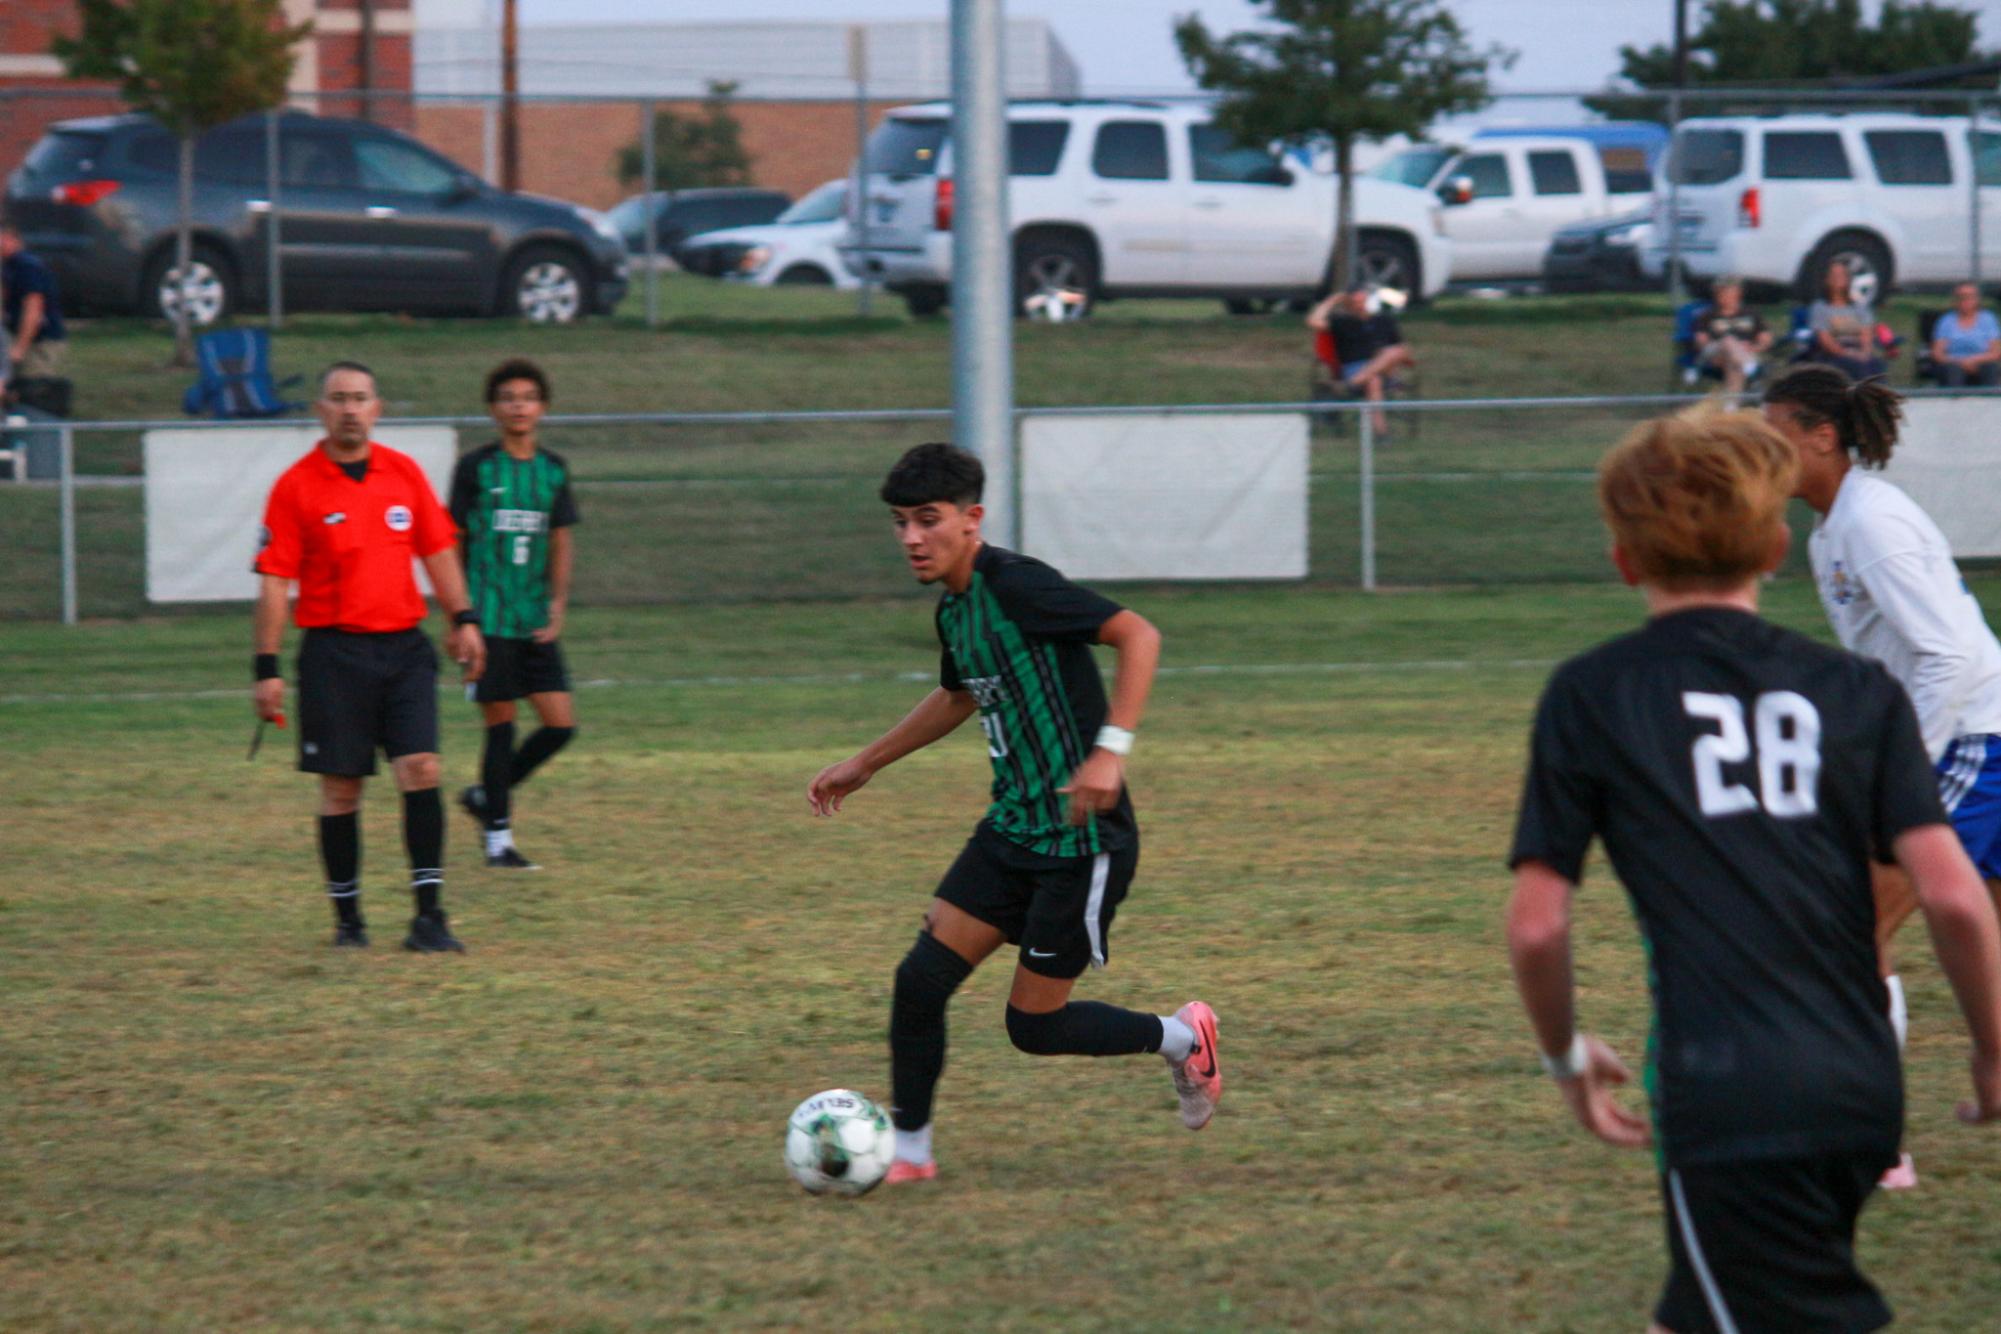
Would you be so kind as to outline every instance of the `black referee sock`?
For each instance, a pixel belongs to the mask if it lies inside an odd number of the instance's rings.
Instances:
[[[1059,1010],[1043,1013],[1024,1012],[1009,1004],[1006,1011],[1006,1028],[1016,1048],[1037,1055],[1067,1054],[1107,1056],[1159,1051],[1164,1028],[1159,1017],[1098,1002],[1071,1002]]]
[[[515,725],[512,720],[487,726],[482,756],[481,777],[488,829],[499,829],[508,827],[511,815],[510,789],[513,781]]]
[[[545,726],[533,733],[514,756],[509,783],[517,785],[525,781],[540,765],[559,751],[574,737],[577,728]]]
[[[361,923],[358,875],[360,849],[358,813],[350,812],[342,815],[323,815],[319,817],[319,842],[328,891],[340,923],[354,925]]]
[[[437,913],[442,882],[442,857],[444,834],[444,812],[438,789],[432,788],[403,793],[403,821],[405,841],[410,863],[412,887],[419,914]]]

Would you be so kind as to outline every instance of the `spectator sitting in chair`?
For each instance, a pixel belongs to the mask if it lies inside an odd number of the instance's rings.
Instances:
[[[1981,308],[1979,290],[1973,282],[1963,282],[1954,288],[1954,308],[1938,319],[1932,330],[1931,354],[1939,383],[1947,387],[1964,387],[1970,384],[1989,387],[2001,385],[2001,324],[1993,313]]]
[[[1726,393],[1737,394],[1763,371],[1760,358],[1774,338],[1760,315],[1744,308],[1742,282],[1734,277],[1724,277],[1714,285],[1712,304],[1698,317],[1692,337],[1695,362],[1701,373],[1721,380]]]
[[[1329,337],[1332,359],[1324,358],[1344,388],[1374,404],[1381,404],[1396,370],[1416,366],[1416,359],[1404,341],[1395,317],[1385,311],[1369,313],[1369,288],[1359,285],[1324,298],[1306,317],[1308,327]],[[1387,436],[1387,419],[1379,409],[1372,413],[1372,424],[1377,436]]]
[[[1838,261],[1829,265],[1825,276],[1826,294],[1809,308],[1808,323],[1811,341],[1802,359],[1835,366],[1857,381],[1884,373],[1888,365],[1876,350],[1876,318],[1867,302],[1852,297],[1848,267]]]
[[[8,341],[14,379],[62,378],[66,335],[54,274],[40,259],[28,251],[15,225],[0,220],[0,322]]]

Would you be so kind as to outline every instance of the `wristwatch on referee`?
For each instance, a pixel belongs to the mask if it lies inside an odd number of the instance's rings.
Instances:
[[[476,612],[470,608],[464,608],[452,614],[452,623],[454,627],[471,626],[475,628],[480,628],[479,618]]]

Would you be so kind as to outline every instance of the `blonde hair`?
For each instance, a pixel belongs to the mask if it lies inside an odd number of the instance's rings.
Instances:
[[[1798,472],[1797,455],[1785,439],[1756,413],[1699,408],[1677,416],[1658,418],[1636,427],[1600,462],[1598,490],[1602,514],[1616,541],[1642,581],[1673,591],[1732,589],[1766,571]]]

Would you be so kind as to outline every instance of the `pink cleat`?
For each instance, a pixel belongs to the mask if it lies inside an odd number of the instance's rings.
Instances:
[[[1904,1153],[1897,1164],[1886,1171],[1879,1181],[1879,1188],[1888,1191],[1898,1191],[1915,1189],[1918,1185],[1918,1178],[1914,1166],[1914,1160],[1910,1154]]]
[[[938,1171],[935,1159],[919,1163],[898,1159],[892,1162],[884,1179],[885,1184],[896,1185],[935,1180]]]
[[[1177,1010],[1174,1017],[1186,1024],[1196,1033],[1197,1041],[1187,1060],[1179,1063],[1169,1063],[1184,1125],[1191,1130],[1200,1130],[1211,1120],[1222,1095],[1223,1088],[1217,1052],[1217,1022],[1213,1009],[1204,1003],[1195,1000]]]

